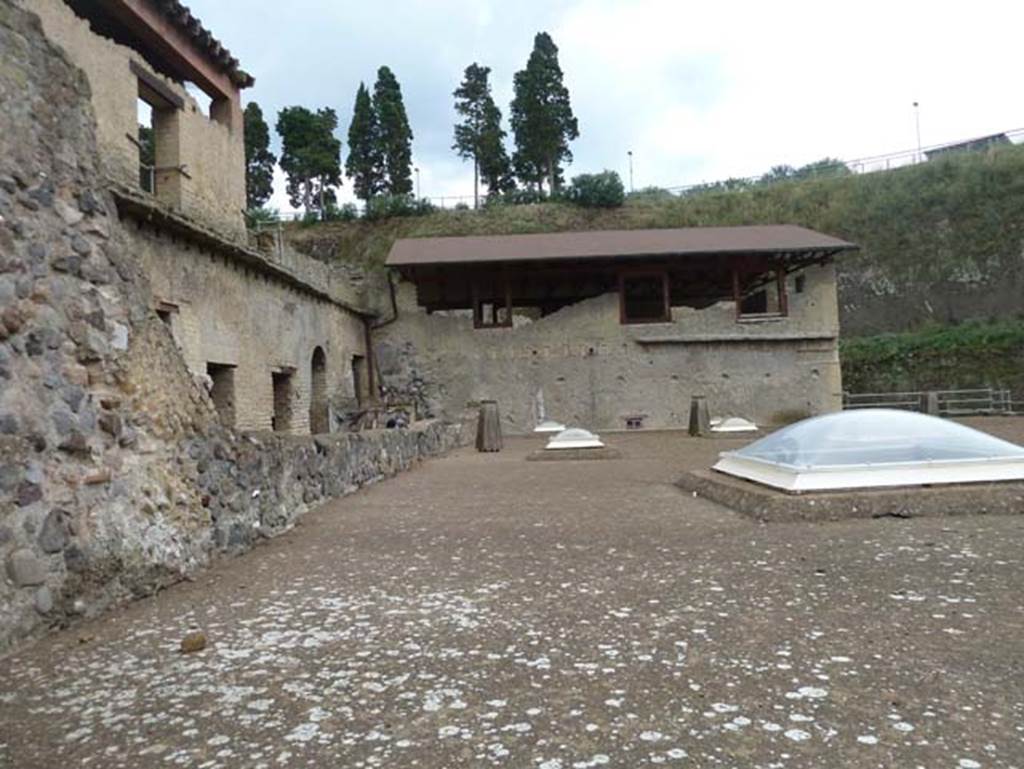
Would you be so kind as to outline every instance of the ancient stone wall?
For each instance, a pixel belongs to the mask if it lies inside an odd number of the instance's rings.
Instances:
[[[672,323],[620,325],[618,295],[609,294],[572,305],[539,320],[517,324],[515,328],[474,329],[469,314],[427,314],[415,306],[413,285],[404,282],[400,288],[398,321],[374,332],[374,345],[383,385],[394,399],[416,403],[420,413],[438,415],[458,412],[469,402],[487,398],[497,399],[508,432],[527,433],[534,425],[542,401],[548,417],[596,430],[625,429],[627,418],[641,416],[645,428],[678,428],[687,424],[691,395],[706,395],[713,414],[739,414],[763,423],[775,423],[840,408],[842,387],[837,352],[838,325],[834,269],[831,264],[806,268],[802,292],[796,292],[796,275],[789,276],[790,317],[738,324],[731,300],[706,309],[674,308]]]
[[[155,309],[161,308],[191,372],[207,376],[209,364],[231,367],[234,392],[234,427],[243,430],[271,430],[274,411],[273,374],[290,375],[290,423],[284,431],[293,434],[310,434],[310,401],[313,393],[312,360],[317,348],[325,354],[325,396],[333,405],[356,398],[352,361],[354,356],[365,356],[365,329],[361,317],[328,298],[315,295],[300,285],[288,285],[254,265],[219,255],[216,250],[172,239],[151,228],[126,222],[125,240],[150,281]],[[288,260],[293,267],[309,258],[295,255]]]
[[[97,121],[96,133],[103,173],[116,182],[132,187],[139,187],[139,148],[131,139],[138,136],[138,113],[139,83],[130,65],[144,69],[185,102],[184,109],[171,111],[164,119],[154,120],[157,148],[156,194],[160,199],[202,223],[240,240],[246,239],[243,212],[246,207],[243,130],[240,115],[222,123],[211,119],[183,86],[155,71],[139,52],[93,33],[88,21],[77,16],[63,0],[24,0],[24,6],[40,17],[47,37],[62,47],[72,62],[85,72],[91,87],[91,101]],[[184,173],[171,167],[184,166]]]
[[[347,492],[410,466],[420,458],[445,451],[461,439],[459,427],[432,420],[407,429],[303,438],[271,433],[243,434],[222,426],[208,391],[196,381],[171,331],[154,311],[156,303],[145,268],[161,258],[181,269],[154,269],[154,280],[169,292],[188,271],[221,287],[222,295],[197,294],[205,301],[233,302],[225,256],[185,249],[185,238],[142,231],[121,222],[115,200],[101,179],[88,80],[44,35],[37,19],[11,3],[0,2],[0,215],[0,649],[123,600],[148,593],[195,571],[221,552],[237,552],[284,529],[318,500]],[[251,322],[258,313],[290,312],[300,318],[322,309],[301,290],[287,298],[262,267],[259,277],[237,283],[264,304],[207,317],[213,323]],[[336,310],[324,311],[319,330],[333,351],[347,327]],[[258,334],[285,333],[281,328],[258,325]]]

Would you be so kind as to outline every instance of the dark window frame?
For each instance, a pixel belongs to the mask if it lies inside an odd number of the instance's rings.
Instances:
[[[744,299],[748,296],[744,291],[742,276],[740,269],[734,265],[732,273],[733,281],[733,297],[737,322],[781,319],[789,317],[789,305],[787,289],[787,273],[784,265],[779,264],[771,266],[770,270],[775,276],[774,282],[778,297],[778,310],[773,312],[755,313],[744,313],[742,307]],[[761,290],[768,290],[771,281],[767,281]]]
[[[620,325],[632,325],[656,323],[668,323],[672,321],[671,312],[670,285],[668,270],[664,268],[649,268],[645,269],[625,270],[619,272],[618,283],[620,318]],[[632,279],[660,279],[662,290],[662,314],[657,317],[639,318],[629,316],[626,295],[626,283]]]

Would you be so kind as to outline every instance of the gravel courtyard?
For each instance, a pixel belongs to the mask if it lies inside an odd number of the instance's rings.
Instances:
[[[607,436],[624,458],[589,462],[525,462],[538,441],[516,439],[498,456],[465,449],[306,515],[297,529],[184,584],[0,658],[0,767],[521,767],[561,769],[592,767],[916,767],[961,769],[1024,766],[1024,517],[966,517],[760,525],[678,489],[672,484],[682,468],[706,465],[717,451],[737,442],[691,440],[676,432]],[[1024,420],[981,420],[984,428],[1018,441],[1024,439]],[[210,637],[206,650],[182,656],[177,645],[191,626]]]

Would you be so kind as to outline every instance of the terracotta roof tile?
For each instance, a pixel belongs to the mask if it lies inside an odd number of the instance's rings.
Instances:
[[[189,8],[176,0],[149,0],[163,15],[196,43],[229,77],[238,88],[248,88],[254,84],[254,78],[248,73],[241,69],[238,60],[231,55],[230,51],[207,30],[199,19],[192,14]]]

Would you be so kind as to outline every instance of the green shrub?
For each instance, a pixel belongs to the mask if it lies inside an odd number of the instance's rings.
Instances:
[[[245,213],[246,226],[252,229],[258,229],[267,225],[275,223],[279,220],[279,210],[262,207],[247,210]]]
[[[951,326],[934,326],[911,332],[882,334],[871,336],[840,338],[840,351],[844,389],[851,392],[968,388],[989,386],[1006,388],[1024,392],[1024,369],[1020,366],[1024,356],[1024,320],[1005,318],[995,321],[974,321]]]
[[[630,201],[635,200],[641,202],[657,202],[670,200],[676,197],[672,192],[664,188],[653,186],[648,186],[629,193],[627,197]]]
[[[395,217],[408,216],[420,216],[428,214],[437,209],[427,198],[416,198],[410,195],[399,195],[383,194],[371,198],[367,201],[364,217],[372,222]]]
[[[489,196],[487,201],[489,205],[499,204],[516,205],[529,205],[544,202],[547,198],[543,191],[532,189],[519,189],[518,188],[506,192]]]
[[[322,221],[353,221],[359,218],[359,212],[357,207],[351,203],[346,203],[340,206],[331,203],[327,205],[321,218]]]
[[[583,207],[592,208],[613,208],[622,206],[625,200],[625,191],[621,178],[616,171],[606,170],[596,174],[584,174],[574,177],[566,197],[572,202]]]

